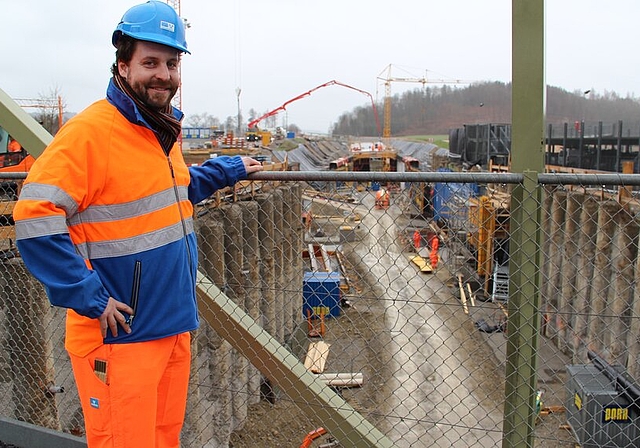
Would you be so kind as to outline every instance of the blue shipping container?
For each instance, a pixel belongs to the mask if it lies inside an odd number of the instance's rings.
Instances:
[[[317,317],[322,313],[327,317],[332,316],[336,317],[340,315],[340,272],[305,272],[303,280],[303,317],[307,319],[309,310],[312,316]]]
[[[439,182],[434,185],[433,199],[434,219],[437,221],[441,220],[446,221],[463,220],[467,219],[466,201],[471,197],[477,197],[479,188],[477,184],[473,183],[467,184],[463,183],[449,182],[445,183]],[[438,172],[451,172],[451,170],[446,168],[437,169]]]

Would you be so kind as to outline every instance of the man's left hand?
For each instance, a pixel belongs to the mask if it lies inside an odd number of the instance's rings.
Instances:
[[[243,156],[242,159],[247,175],[257,172],[264,170],[262,164],[258,161],[252,158],[247,156]]]

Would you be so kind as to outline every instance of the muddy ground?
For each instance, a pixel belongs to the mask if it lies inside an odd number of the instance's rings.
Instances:
[[[369,300],[359,300],[357,295],[352,294],[349,298],[353,306],[344,310],[339,318],[327,320],[324,340],[332,345],[326,368],[327,372],[362,372],[367,380],[362,388],[341,390],[342,396],[358,411],[384,432],[383,412],[385,396],[378,394],[385,377],[386,360],[384,346],[388,339],[383,323],[384,308]],[[279,396],[275,405],[263,400],[249,409],[249,418],[242,430],[232,434],[231,444],[232,448],[263,448],[299,447],[308,432],[322,426],[322,422],[309,419],[302,410],[306,403],[296,403],[294,397]],[[484,390],[486,399],[501,407],[504,388],[504,361],[501,357],[501,347],[507,341],[503,333],[486,334],[479,331],[474,324],[473,312],[469,317],[461,312],[456,294],[457,286],[449,278],[452,306],[442,306],[439,311],[452,328],[459,328],[455,336],[471,355],[476,366],[473,377],[477,388]],[[575,447],[575,439],[569,430],[565,429],[566,419],[563,412],[541,414],[536,427],[536,448]],[[539,382],[545,392],[543,404],[545,408],[561,404],[564,393],[564,370],[560,368],[556,370],[543,361],[543,373]],[[477,301],[476,318],[481,315],[489,318],[496,315],[495,307],[481,312],[481,307],[492,305]],[[352,264],[350,276],[365,284],[371,284],[366,272],[359,272]],[[307,342],[314,339],[303,339],[298,342],[296,350],[302,361]],[[317,447],[332,440],[331,435],[325,435],[314,442],[312,446]],[[554,364],[559,366],[565,361],[559,357]],[[437,275],[449,276],[442,269]]]
[[[268,448],[299,447],[307,433],[322,426],[322,422],[309,419],[301,409],[305,403],[297,403],[285,396],[281,396],[274,405],[264,400],[250,408],[248,420],[242,430],[232,434],[230,447],[239,448],[261,447]],[[356,309],[346,311],[353,319],[349,327],[327,324],[326,341],[336,345],[340,339],[357,340],[356,346],[366,347],[368,349],[354,358],[346,353],[336,360],[337,350],[333,350],[327,364],[328,371],[333,371],[332,364],[354,364],[354,370],[366,372],[384,368],[384,362],[374,348],[375,344],[368,339],[373,331],[371,325],[378,321],[374,313],[367,311],[361,312]],[[536,427],[536,439],[535,446],[539,448],[573,448],[577,445],[572,434],[566,427],[566,417],[564,412],[544,412],[539,418]],[[343,397],[357,410],[364,415],[374,424],[382,417],[375,412],[384,407],[381,396],[376,396],[376,385],[374,380],[359,389],[349,389],[342,391]],[[495,355],[486,347],[481,347],[473,353],[477,358],[479,369],[475,373],[489,383],[488,388],[495,393],[494,398],[498,404],[501,399],[495,381],[502,383],[503,376],[486,358],[493,359]],[[558,380],[555,384],[543,383],[546,393],[543,402],[543,409],[562,404],[558,394],[563,394],[563,382]],[[330,434],[317,439],[312,446],[316,447],[331,440]],[[370,358],[364,362],[358,358]],[[560,371],[559,376],[564,378],[564,373]],[[357,368],[363,362],[362,369]]]

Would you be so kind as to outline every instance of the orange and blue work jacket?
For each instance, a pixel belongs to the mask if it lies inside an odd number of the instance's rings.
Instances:
[[[127,343],[153,340],[197,329],[198,323],[195,284],[198,257],[193,219],[193,205],[205,199],[218,189],[230,186],[247,176],[240,156],[214,158],[197,167],[186,167],[178,144],[167,154],[131,100],[110,82],[106,98],[96,102],[66,123],[30,170],[14,210],[17,246],[27,268],[42,282],[52,305],[68,308],[66,328],[66,349],[77,356],[84,356],[103,343]],[[127,335],[122,328],[114,338],[111,331],[103,341],[97,317],[102,314],[110,296],[129,305],[135,291],[138,296],[132,332]],[[139,281],[133,278],[137,265],[139,269]],[[177,119],[183,114],[174,109]]]

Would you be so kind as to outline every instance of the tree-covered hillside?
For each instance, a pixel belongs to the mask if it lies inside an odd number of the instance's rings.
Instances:
[[[394,95],[391,99],[391,132],[393,136],[447,134],[450,129],[461,127],[465,124],[490,123],[511,123],[511,85],[499,82],[474,83],[464,88],[455,88],[447,86],[417,89]],[[550,86],[547,90],[547,122],[556,125],[566,122],[585,121],[611,123],[621,120],[626,123],[640,123],[640,99],[631,97],[622,97],[612,92],[568,92],[562,89]],[[373,108],[369,106],[363,106],[341,115],[333,128],[333,135],[347,135],[374,136],[378,134]],[[380,126],[384,128],[384,116],[383,103],[378,103],[377,108]]]

